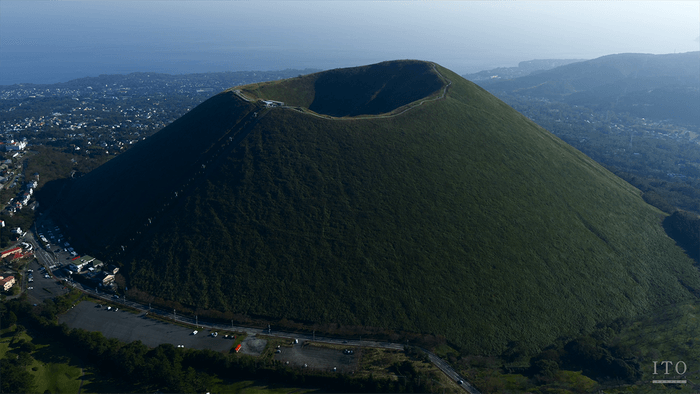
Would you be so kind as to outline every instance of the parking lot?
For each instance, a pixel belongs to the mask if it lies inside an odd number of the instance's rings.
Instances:
[[[46,299],[53,298],[60,295],[66,294],[68,290],[61,281],[60,282],[53,278],[44,278],[44,271],[40,270],[41,266],[35,260],[28,264],[28,268],[33,270],[32,275],[32,282],[29,281],[29,273],[25,273],[26,289],[27,295],[31,303],[39,304]]]
[[[333,371],[334,366],[337,372],[349,373],[357,369],[359,358],[359,354],[354,353],[350,354],[346,353],[341,350],[316,346],[305,346],[302,342],[291,347],[282,347],[280,353],[275,353],[274,359],[285,363],[289,362],[291,366],[327,371]]]
[[[59,228],[55,226],[53,222],[48,218],[42,218],[42,220],[38,220],[36,227],[37,232],[36,237],[36,241],[55,263],[61,264],[65,264],[71,261],[75,257],[79,255],[65,239]]]
[[[187,328],[149,318],[143,313],[138,314],[120,309],[120,311],[108,310],[106,306],[98,307],[97,303],[85,301],[80,303],[63,315],[59,316],[59,323],[65,323],[72,328],[80,328],[90,331],[98,331],[108,338],[114,338],[127,343],[138,340],[150,347],[155,347],[161,344],[168,343],[175,346],[182,345],[186,348],[207,349],[223,352],[228,352],[235,342],[220,335],[215,338],[210,335],[208,330],[199,330],[198,334],[192,335],[192,330]]]

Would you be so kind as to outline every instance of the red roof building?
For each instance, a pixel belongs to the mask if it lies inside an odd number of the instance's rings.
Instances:
[[[0,258],[4,258],[11,254],[20,253],[22,252],[22,248],[20,247],[17,247],[13,248],[0,252]]]

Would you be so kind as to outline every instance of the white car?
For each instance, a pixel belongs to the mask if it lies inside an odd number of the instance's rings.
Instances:
[[[33,287],[29,287],[26,289],[30,290],[33,290]]]
[[[192,335],[196,335],[198,332],[199,331],[195,330],[192,332]]]

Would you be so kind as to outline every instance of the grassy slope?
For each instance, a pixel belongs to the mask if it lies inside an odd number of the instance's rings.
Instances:
[[[236,135],[228,132],[241,124],[243,118],[255,105],[232,99],[233,93],[223,93],[206,101],[176,121],[163,132],[159,132],[72,183],[70,192],[65,195],[62,203],[55,212],[60,221],[70,227],[80,228],[82,240],[74,239],[91,249],[116,248],[127,243],[125,237],[134,235],[134,229],[143,225],[144,221],[153,216],[164,200],[169,199],[180,186],[200,168],[205,157],[226,138]]]
[[[271,99],[283,102],[287,105],[307,108],[315,112],[336,117],[367,115],[374,115],[391,112],[410,103],[435,94],[443,87],[443,81],[434,73],[432,64],[418,61],[404,60],[405,61],[386,62],[360,67],[333,70],[270,83],[248,85],[238,88],[248,97]]]
[[[175,214],[163,217],[131,264],[130,277],[134,286],[187,304],[276,317],[393,327],[441,334],[474,352],[499,352],[512,340],[541,345],[563,334],[572,334],[591,328],[596,322],[646,311],[653,307],[692,297],[678,282],[699,289],[698,272],[659,227],[661,212],[643,203],[638,191],[484,91],[445,69],[440,70],[454,82],[445,101],[430,102],[397,118],[347,121],[320,119],[288,110],[271,110],[252,133],[185,198]]]

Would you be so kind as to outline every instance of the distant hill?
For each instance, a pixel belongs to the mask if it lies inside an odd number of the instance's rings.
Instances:
[[[594,109],[611,110],[617,112],[628,112],[634,116],[651,118],[660,120],[671,119],[700,126],[700,114],[697,110],[700,104],[700,51],[687,53],[659,55],[643,54],[623,54],[611,55],[559,67],[546,71],[508,80],[484,80],[479,84],[494,94],[504,93],[562,101],[571,105],[582,105]]]
[[[533,60],[520,62],[517,67],[501,67],[489,70],[486,70],[475,73],[461,75],[466,79],[475,82],[487,80],[498,80],[509,79],[526,76],[535,73],[551,69],[573,63],[584,61],[584,59],[537,59]]]
[[[280,81],[234,88],[216,95],[164,129],[83,177],[45,188],[57,193],[40,196],[80,249],[121,265],[129,287],[200,310],[209,309],[304,322],[372,326],[443,335],[466,351],[495,354],[512,342],[535,349],[563,335],[576,335],[617,317],[636,315],[658,307],[694,297],[694,289],[700,289],[700,275],[688,257],[665,234],[660,224],[663,213],[642,201],[640,192],[471,82],[438,65],[417,61],[396,61],[356,68],[333,70]],[[285,102],[284,108],[265,108],[257,98]]]

